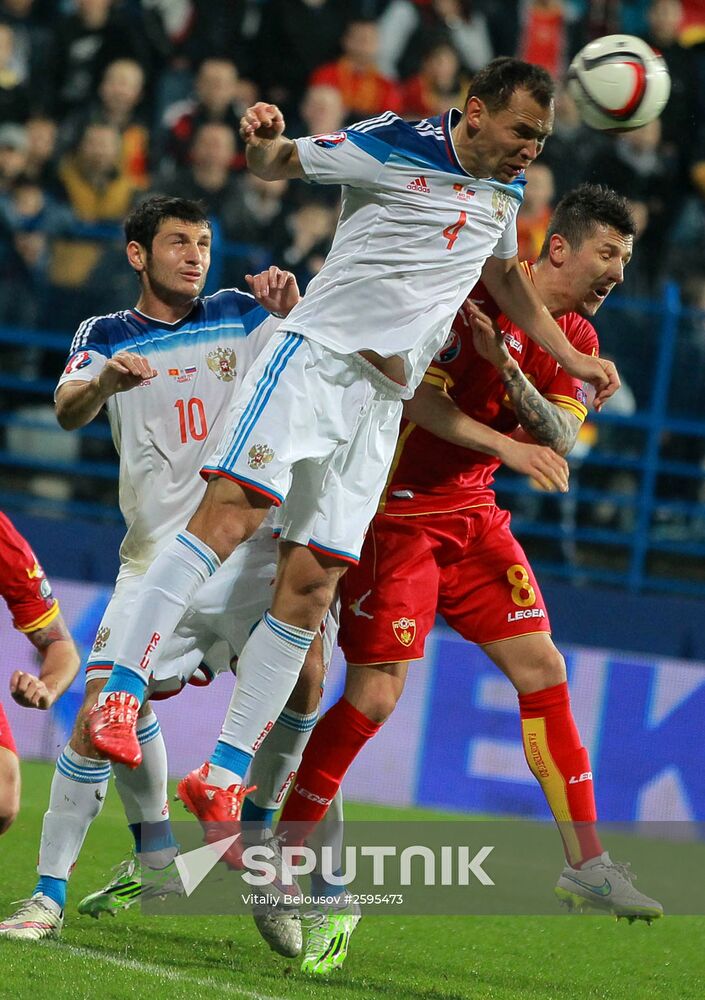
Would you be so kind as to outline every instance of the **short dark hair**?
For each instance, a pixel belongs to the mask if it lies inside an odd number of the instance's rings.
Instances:
[[[502,110],[507,107],[514,92],[518,89],[526,90],[541,107],[548,107],[555,95],[555,84],[550,74],[542,67],[511,57],[502,56],[492,60],[474,76],[469,86],[465,103],[466,107],[471,97],[479,98],[492,113]]]
[[[597,225],[605,225],[615,229],[624,236],[634,236],[636,232],[636,223],[627,199],[606,185],[584,183],[563,196],[553,212],[539,257],[544,260],[548,255],[552,235],[559,234],[565,238],[573,250],[579,249],[585,239],[592,235]]]
[[[153,240],[162,222],[167,219],[172,218],[191,223],[202,223],[210,228],[210,223],[207,218],[204,206],[198,201],[183,198],[160,195],[154,195],[147,198],[135,207],[125,220],[124,230],[127,243],[134,241],[151,251]]]

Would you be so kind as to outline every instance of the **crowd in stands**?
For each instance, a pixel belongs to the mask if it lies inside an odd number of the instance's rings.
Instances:
[[[586,129],[563,85],[559,83],[555,130],[540,160],[531,167],[519,227],[522,255],[537,256],[552,207],[565,191],[585,179],[609,183],[631,199],[639,221],[639,237],[626,288],[632,296],[654,296],[665,279],[677,279],[687,304],[705,305],[705,9],[702,0],[0,0],[0,254],[4,280],[0,284],[0,326],[59,330],[64,342],[82,318],[128,306],[134,297],[134,281],[124,264],[120,222],[135,200],[156,191],[202,199],[216,225],[219,284],[242,284],[244,273],[272,261],[295,272],[302,289],[322,265],[336,224],[338,190],[285,182],[263,183],[247,171],[237,125],[244,108],[259,98],[282,106],[289,136],[329,132],[390,109],[409,119],[433,116],[461,103],[473,73],[498,54],[515,54],[546,66],[560,82],[574,53],[591,38],[622,31],[641,35],[662,52],[672,75],[672,97],[660,120],[638,131],[614,137]],[[644,405],[640,346],[625,349],[621,331],[607,324],[606,341],[633,386],[637,406]],[[705,330],[695,319],[690,337],[705,368]],[[56,375],[56,355],[50,372],[39,353],[36,375]],[[705,393],[694,401],[705,418]],[[0,346],[6,367],[12,354]]]

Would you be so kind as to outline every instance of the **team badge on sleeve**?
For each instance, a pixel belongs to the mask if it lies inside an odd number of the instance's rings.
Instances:
[[[327,134],[320,134],[312,137],[314,144],[320,147],[328,149],[333,148],[343,143],[347,137],[345,132],[341,131]]]
[[[403,646],[408,647],[413,643],[416,636],[416,620],[404,617],[391,623],[395,636]]]
[[[274,451],[266,445],[262,444],[252,446],[248,453],[248,465],[255,470],[260,470],[274,458]]]
[[[236,369],[237,360],[235,352],[232,349],[219,346],[207,354],[207,363],[209,368],[216,376],[220,380],[227,382],[232,381],[237,374]]]
[[[88,351],[83,351],[74,355],[69,361],[64,371],[65,374],[71,374],[90,365],[92,360]]]
[[[493,216],[497,221],[502,222],[506,219],[510,203],[510,198],[505,192],[498,190],[494,190],[492,197],[492,208]]]

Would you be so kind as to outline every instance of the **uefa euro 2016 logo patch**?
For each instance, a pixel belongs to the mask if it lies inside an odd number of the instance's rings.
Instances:
[[[69,361],[65,369],[65,374],[70,374],[90,365],[92,360],[89,353],[86,351],[82,351],[82,352],[75,354]]]
[[[347,137],[345,132],[341,131],[327,134],[320,134],[312,137],[314,144],[320,147],[328,149],[333,148],[343,143]]]
[[[452,329],[443,347],[438,351],[434,357],[435,361],[442,364],[447,364],[455,360],[460,354],[462,344],[460,336],[455,330]]]
[[[227,382],[232,381],[237,374],[236,369],[237,358],[235,353],[232,349],[219,346],[207,354],[206,358],[209,369],[215,374],[218,379]]]
[[[255,470],[260,470],[274,458],[274,450],[263,444],[252,446],[248,453],[248,465]]]
[[[412,644],[416,636],[416,620],[404,617],[391,623],[396,638],[403,646],[407,647]]]

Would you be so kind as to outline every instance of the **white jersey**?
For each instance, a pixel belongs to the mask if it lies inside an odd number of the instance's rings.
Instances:
[[[279,324],[251,295],[234,290],[224,290],[197,300],[188,315],[174,324],[155,320],[134,309],[86,320],[74,336],[68,362],[56,388],[70,381],[89,381],[99,374],[108,359],[122,350],[143,355],[158,372],[156,377],[131,390],[111,396],[105,405],[119,457],[119,504],[128,529],[120,549],[121,574],[143,574],[160,549],[178,533],[199,504],[206,485],[198,474],[224,431],[231,403],[243,376]]]
[[[523,197],[524,177],[510,184],[474,178],[463,169],[455,152],[451,131],[462,113],[454,109],[442,116],[410,123],[390,112],[337,133],[295,140],[303,171],[314,182],[343,184],[342,210],[332,247],[321,271],[308,286],[306,294],[279,329],[300,333],[343,355],[370,348],[383,356],[399,355],[404,359],[407,381],[412,390],[419,383],[434,354],[442,347],[456,312],[477,280],[487,257],[512,258],[517,252],[515,219]]]

